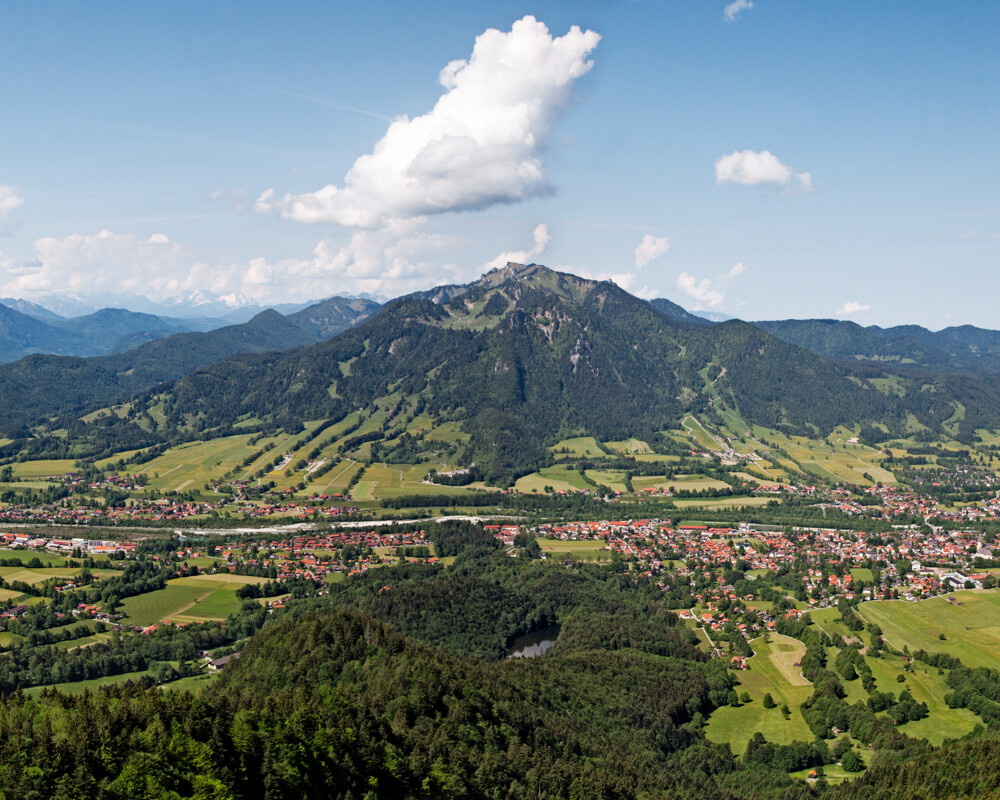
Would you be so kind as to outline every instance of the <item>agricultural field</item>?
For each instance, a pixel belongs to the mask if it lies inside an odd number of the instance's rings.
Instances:
[[[38,585],[52,578],[58,578],[69,579],[75,577],[81,573],[82,567],[70,568],[63,567],[32,569],[16,567],[0,567],[0,575],[8,582],[20,581],[33,585]],[[98,576],[112,574],[116,571],[101,570],[92,570],[91,573]]]
[[[739,707],[722,707],[712,713],[705,731],[708,740],[719,743],[729,743],[735,753],[743,753],[748,739],[759,730],[768,741],[783,744],[795,741],[811,741],[814,737],[798,710],[802,702],[812,694],[813,688],[795,665],[805,653],[805,646],[797,640],[774,634],[768,644],[763,637],[751,642],[755,655],[748,660],[749,669],[736,673],[740,684],[735,688],[738,693],[748,692],[752,701]],[[777,705],[774,709],[763,708],[763,698],[769,692]],[[786,703],[791,711],[790,719],[786,720],[779,709]]]
[[[75,461],[71,459],[64,459],[60,460],[43,460],[16,462],[10,465],[15,478],[22,479],[59,477],[75,469]]]
[[[267,579],[255,577],[224,574],[206,575],[177,578],[169,581],[164,589],[125,599],[122,604],[122,611],[132,625],[147,626],[169,619],[173,622],[201,622],[211,620],[222,620],[239,609],[242,602],[236,595],[236,590],[248,583],[264,583]]]
[[[633,489],[637,492],[647,489],[667,490],[674,483],[665,476],[637,476],[632,479]]]
[[[586,470],[586,474],[595,484],[606,486],[615,491],[623,492],[626,490],[625,483],[625,475],[624,471],[608,470],[592,470]]]
[[[24,565],[37,557],[45,567],[57,567],[63,564],[68,560],[66,556],[47,552],[39,552],[35,550],[27,549],[12,549],[0,548],[0,560],[19,560]]]
[[[546,486],[550,486],[555,491],[572,492],[577,491],[592,490],[594,487],[587,483],[581,475],[572,467],[555,466],[541,470],[518,479],[514,486],[515,490],[524,493],[543,492]]]
[[[668,484],[678,491],[682,490],[695,491],[699,491],[705,489],[728,489],[729,485],[716,479],[702,475],[696,474],[689,475],[676,475],[668,480]]]
[[[735,508],[764,506],[776,498],[761,496],[753,496],[751,497],[692,498],[686,499],[674,499],[674,505],[681,509],[699,508],[712,509],[727,509]]]
[[[598,561],[609,560],[611,556],[610,551],[606,550],[604,540],[582,540],[578,541],[538,538],[538,543],[543,554],[550,558],[562,558],[568,556],[587,561]]]
[[[360,463],[350,459],[346,459],[337,463],[327,473],[308,485],[305,494],[344,494],[355,474],[365,467]]]
[[[886,641],[900,651],[905,644],[912,651],[923,649],[929,652],[944,652],[961,659],[966,666],[1000,669],[1000,590],[965,590],[953,593],[956,604],[949,604],[943,596],[917,602],[891,601],[875,601],[863,603],[859,609],[862,619],[880,626]],[[938,638],[943,633],[945,640]]]
[[[432,466],[428,464],[382,464],[369,465],[352,491],[352,498],[361,501],[368,501],[410,495],[446,495],[461,494],[466,491],[465,487],[454,487],[422,482]]]
[[[236,468],[255,447],[247,444],[252,435],[246,434],[202,442],[194,442],[176,446],[158,457],[142,465],[140,469],[130,468],[122,472],[143,473],[148,479],[147,487],[156,491],[172,491],[201,490],[207,482],[220,479],[228,472]]]

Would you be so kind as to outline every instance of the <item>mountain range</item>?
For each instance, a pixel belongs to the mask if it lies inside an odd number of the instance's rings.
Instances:
[[[26,424],[43,425],[34,432],[48,454],[71,446],[44,430],[71,430],[76,454],[162,442],[223,433],[249,419],[296,426],[307,420],[335,418],[384,398],[409,398],[438,420],[459,422],[471,437],[463,459],[475,462],[492,481],[505,482],[545,461],[547,445],[565,436],[588,434],[607,441],[635,436],[653,441],[689,413],[732,413],[744,421],[809,435],[825,434],[838,425],[864,424],[875,435],[920,430],[968,439],[981,427],[1000,427],[1000,379],[993,375],[934,373],[908,365],[832,360],[739,320],[711,324],[666,301],[647,303],[610,283],[582,279],[535,265],[508,264],[467,285],[441,287],[392,300],[372,315],[376,304],[337,299],[287,317],[267,311],[244,325],[168,337],[121,354],[86,360],[36,356],[0,368],[0,395],[11,399],[0,412],[9,438],[24,438]],[[132,400],[124,413],[83,426],[77,416],[97,407]]]
[[[226,326],[207,332],[188,332],[157,339],[120,353],[92,358],[77,358],[53,355],[33,355],[0,367],[0,395],[5,401],[0,407],[0,425],[19,425],[42,418],[121,401],[165,383],[176,380],[202,367],[238,353],[261,353],[298,347],[314,343],[359,323],[380,308],[373,300],[331,298],[297,313],[285,316],[273,310],[262,311],[247,323]]]

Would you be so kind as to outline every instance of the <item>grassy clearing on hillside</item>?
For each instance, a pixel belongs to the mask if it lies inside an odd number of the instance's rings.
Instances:
[[[900,726],[900,730],[910,736],[927,739],[934,744],[941,744],[945,739],[961,737],[968,733],[978,724],[982,724],[982,720],[968,709],[949,708],[943,701],[944,695],[951,691],[944,683],[944,676],[937,675],[937,669],[918,662],[912,663],[909,671],[904,672],[902,659],[893,655],[877,659],[867,659],[880,691],[890,691],[897,694],[904,688],[909,690],[917,702],[926,702],[930,711],[927,718]],[[904,674],[905,683],[896,682],[899,674]]]
[[[547,468],[518,479],[514,486],[515,490],[526,493],[534,491],[543,492],[546,486],[551,486],[554,491],[572,492],[593,489],[574,468],[555,467]]]
[[[625,455],[650,454],[654,452],[649,444],[644,441],[632,438],[626,440],[605,442],[606,447],[613,452]]]
[[[85,691],[94,692],[103,686],[117,685],[132,681],[138,682],[145,676],[153,677],[149,671],[139,671],[100,678],[69,683],[56,684],[52,687],[34,687],[24,690],[25,694],[32,696],[37,695],[46,688],[54,688],[63,693],[70,694],[81,694]]]
[[[739,684],[735,691],[749,693],[753,701],[737,708],[729,706],[720,708],[713,712],[705,729],[706,737],[713,742],[729,744],[735,753],[742,754],[750,737],[759,730],[768,741],[783,744],[795,741],[811,741],[814,737],[798,710],[802,702],[812,694],[812,685],[802,677],[799,668],[793,665],[805,654],[805,646],[799,641],[779,635],[771,635],[771,643],[765,643],[762,637],[751,642],[756,654],[748,661],[751,669],[737,673]],[[769,692],[777,705],[774,709],[763,708],[763,698]],[[780,710],[782,704],[787,704],[792,713],[786,721]]]
[[[218,671],[213,671],[202,674],[176,680],[163,685],[163,689],[171,691],[190,691],[196,694],[211,686],[218,678],[222,673]]]
[[[605,486],[615,491],[623,492],[626,490],[625,483],[625,475],[624,471],[616,470],[587,470],[586,475],[597,484]]]
[[[687,415],[681,422],[682,430],[698,448],[711,451],[718,451],[722,449],[720,444],[716,439],[702,424],[694,415]]]
[[[242,600],[236,596],[236,587],[217,589],[204,596],[200,597],[195,604],[173,617],[172,621],[196,621],[223,620],[231,614],[238,612],[242,604]]]
[[[549,448],[553,452],[558,456],[589,457],[605,457],[606,455],[601,449],[594,437],[578,437],[563,440]]]

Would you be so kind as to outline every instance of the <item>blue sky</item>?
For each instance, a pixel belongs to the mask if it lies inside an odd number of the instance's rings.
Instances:
[[[735,5],[727,20],[727,2],[391,3],[109,3],[0,4],[0,293],[35,298],[63,291],[240,294],[268,303],[366,291],[389,296],[439,283],[470,280],[506,254],[588,276],[613,278],[633,292],[749,319],[838,316],[863,323],[1000,326],[994,307],[1000,263],[1000,159],[997,152],[1000,6],[991,3],[757,1]],[[441,71],[456,60],[470,61],[443,86]]]

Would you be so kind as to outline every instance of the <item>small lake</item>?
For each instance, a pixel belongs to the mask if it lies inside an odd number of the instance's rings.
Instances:
[[[557,624],[521,635],[512,640],[510,644],[508,658],[532,658],[543,654],[555,644],[561,627]]]

